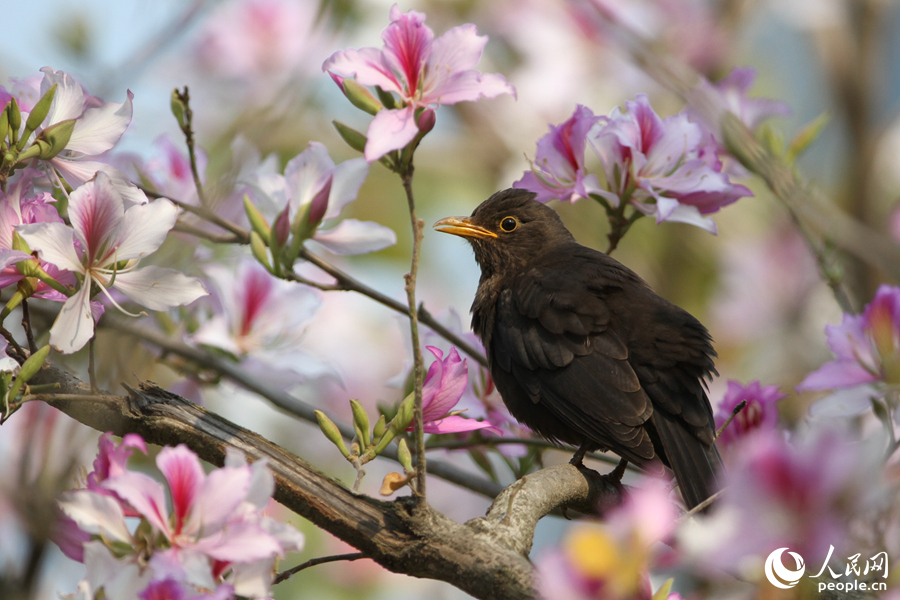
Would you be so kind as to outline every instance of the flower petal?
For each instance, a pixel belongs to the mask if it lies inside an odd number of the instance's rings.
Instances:
[[[298,208],[310,203],[316,195],[326,184],[334,169],[334,163],[324,145],[318,142],[310,142],[306,150],[289,161],[285,167],[284,176],[284,182],[288,200],[295,215]]]
[[[151,202],[131,206],[124,214],[119,228],[111,242],[118,247],[115,257],[117,261],[140,258],[156,251],[163,242],[177,220],[178,210],[172,202],[164,198],[159,198]]]
[[[362,157],[345,161],[336,167],[333,172],[333,179],[327,207],[323,220],[337,218],[345,205],[356,199],[360,188],[368,175],[368,163]]]
[[[192,530],[198,531],[204,536],[210,535],[222,528],[225,521],[232,517],[249,492],[249,487],[252,480],[252,473],[249,466],[242,467],[223,467],[210,472],[203,483],[196,499],[196,508],[191,526]],[[228,535],[232,532],[229,524]]]
[[[100,154],[109,150],[117,143],[129,125],[132,119],[132,93],[129,89],[125,103],[106,102],[101,106],[85,110],[83,115],[77,120],[69,142],[66,146],[66,150],[92,156]]]
[[[437,434],[446,433],[455,433],[478,430],[488,430],[499,435],[503,435],[502,431],[487,421],[479,421],[462,417],[457,415],[453,415],[440,419],[426,422],[423,429],[427,433],[433,433]]]
[[[358,83],[369,86],[377,86],[388,92],[393,92],[403,95],[404,89],[390,68],[385,62],[381,51],[371,47],[356,49],[350,49],[336,52],[324,62],[322,69],[326,72],[335,73],[344,77],[355,77]]]
[[[332,229],[318,232],[314,235],[313,239],[335,254],[348,255],[359,254],[377,251],[396,244],[397,239],[394,231],[380,224],[368,221],[364,222],[353,219],[345,219]]]
[[[89,533],[101,535],[120,542],[131,543],[133,540],[125,522],[124,512],[120,503],[116,498],[83,489],[65,492],[60,496],[59,505],[64,514],[74,521],[80,529]]]
[[[128,471],[117,477],[108,479],[104,487],[114,492],[131,506],[146,519],[155,529],[171,539],[172,535],[168,520],[164,491],[161,484],[144,474]]]
[[[61,223],[36,223],[16,227],[20,235],[33,250],[38,250],[42,259],[57,266],[61,269],[80,272],[84,273],[84,268],[75,251],[75,236],[73,230]]]
[[[369,126],[367,134],[368,138],[364,153],[365,159],[370,163],[378,159],[388,152],[405,147],[417,134],[418,128],[414,114],[414,106],[410,105],[401,109],[383,109],[376,114]]]
[[[181,444],[175,447],[166,447],[161,450],[156,459],[157,466],[166,479],[172,500],[172,506],[176,520],[175,525],[176,533],[180,532],[185,522],[193,509],[197,497],[206,477],[197,455],[190,450],[185,445]]]
[[[90,264],[103,259],[98,253],[106,254],[108,250],[108,240],[116,233],[124,213],[124,204],[120,194],[114,187],[109,177],[104,173],[98,172],[94,179],[83,184],[70,194],[68,211],[72,226],[85,245],[85,250]]]
[[[151,265],[125,273],[121,273],[116,276],[114,287],[124,293],[133,300],[152,310],[165,310],[174,306],[185,305],[208,293],[199,279],[186,276],[174,270]]]
[[[58,351],[65,354],[73,353],[81,349],[94,336],[94,322],[91,311],[90,294],[91,283],[88,279],[76,293],[65,302],[50,331],[50,344]]]
[[[84,112],[84,94],[81,85],[70,75],[62,71],[55,71],[50,67],[45,67],[40,70],[45,74],[41,84],[41,97],[52,85],[57,84],[57,89],[54,96],[48,116],[45,122],[50,125],[66,120],[77,118]]]

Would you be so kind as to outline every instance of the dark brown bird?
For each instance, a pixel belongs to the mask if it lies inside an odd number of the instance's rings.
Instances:
[[[581,447],[573,460],[577,465],[587,450],[609,450],[640,466],[658,458],[673,471],[689,509],[714,493],[720,460],[714,445],[714,422],[705,383],[715,372],[710,334],[701,323],[684,310],[657,295],[637,274],[602,252],[577,244],[554,210],[534,200],[534,193],[510,188],[492,196],[475,209],[471,216],[440,219],[434,226],[436,230],[464,237],[471,243],[482,274],[472,309],[472,328],[484,341],[493,380],[512,416],[546,438]]]

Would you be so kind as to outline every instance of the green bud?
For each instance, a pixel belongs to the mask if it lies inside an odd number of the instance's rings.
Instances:
[[[8,118],[11,137],[11,143],[15,144],[18,141],[18,137],[21,126],[21,113],[15,97],[11,98],[11,99],[7,109],[8,111]]]
[[[38,135],[33,145],[21,155],[19,157],[20,161],[26,160],[25,157],[35,146],[39,148],[38,158],[42,160],[48,160],[53,158],[59,154],[66,146],[69,142],[76,123],[75,119],[69,119],[55,124],[42,130]]]
[[[176,87],[172,93],[170,101],[171,112],[175,117],[180,129],[184,129],[186,125],[185,116],[185,105],[179,91]]]
[[[273,269],[269,259],[268,249],[262,237],[255,231],[250,231],[250,241],[251,251],[254,257],[271,273]]]
[[[367,141],[367,137],[363,134],[355,129],[351,128],[336,120],[332,120],[333,124],[341,137],[351,148],[360,152],[364,152]]]
[[[414,472],[411,453],[406,442],[405,438],[400,438],[398,445],[398,458],[400,463],[404,468],[407,474]]]
[[[315,413],[319,426],[326,438],[336,446],[345,458],[350,456],[350,453],[345,445],[341,434],[338,428],[322,411],[316,410]]]
[[[373,436],[376,440],[382,437],[386,429],[386,418],[384,414],[380,414],[379,418],[374,427],[373,432]]]
[[[383,107],[382,103],[377,100],[371,93],[371,92],[353,79],[348,78],[343,80],[342,88],[345,95],[352,104],[358,108],[372,115],[377,114]]]
[[[826,112],[825,111],[812,121],[803,127],[793,139],[790,144],[788,149],[786,158],[791,162],[808,148],[818,137],[830,120],[830,115]]]
[[[50,346],[48,345],[43,347],[34,353],[23,363],[10,391],[10,398],[15,399],[24,385],[39,372],[50,351]]]
[[[372,442],[371,436],[369,432],[370,425],[368,416],[364,408],[359,401],[355,399],[350,400],[354,423],[361,445],[368,447]]]
[[[43,122],[49,113],[53,99],[57,90],[58,84],[53,84],[35,105],[29,114],[25,125],[25,129],[17,145],[18,149],[22,150],[28,138]]]
[[[19,261],[15,265],[18,271],[27,278],[30,277],[37,277],[43,271],[38,260],[35,258],[31,258],[31,259]]]
[[[270,233],[270,226],[265,218],[255,205],[253,204],[248,195],[245,194],[243,199],[244,207],[252,228],[262,239],[269,239]]]
[[[379,455],[388,445],[396,436],[391,428],[387,428],[383,433],[377,443],[374,447],[375,448],[369,451],[375,455]]]
[[[0,110],[0,147],[6,146],[5,143],[7,137],[9,133],[9,122],[8,109],[9,103],[1,112]]]
[[[396,100],[391,93],[384,91],[381,87],[376,86],[376,91],[381,102],[384,106],[389,109],[393,109],[397,108]]]
[[[414,394],[410,393],[399,405],[397,413],[390,423],[390,428],[394,435],[399,435],[408,428],[413,419],[414,413]]]
[[[26,292],[20,289],[17,289],[0,313],[0,325],[9,315],[26,297]]]

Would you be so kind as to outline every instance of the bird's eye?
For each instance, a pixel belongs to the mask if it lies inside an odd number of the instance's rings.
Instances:
[[[501,229],[506,232],[511,232],[515,230],[519,224],[517,220],[513,217],[506,217],[502,219],[500,225]]]

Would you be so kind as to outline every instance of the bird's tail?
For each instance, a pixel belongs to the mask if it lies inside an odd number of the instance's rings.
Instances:
[[[656,410],[651,418],[666,459],[675,476],[687,508],[692,509],[718,491],[723,472],[721,459],[718,452],[713,444],[707,445],[700,440],[681,423],[662,411]]]

